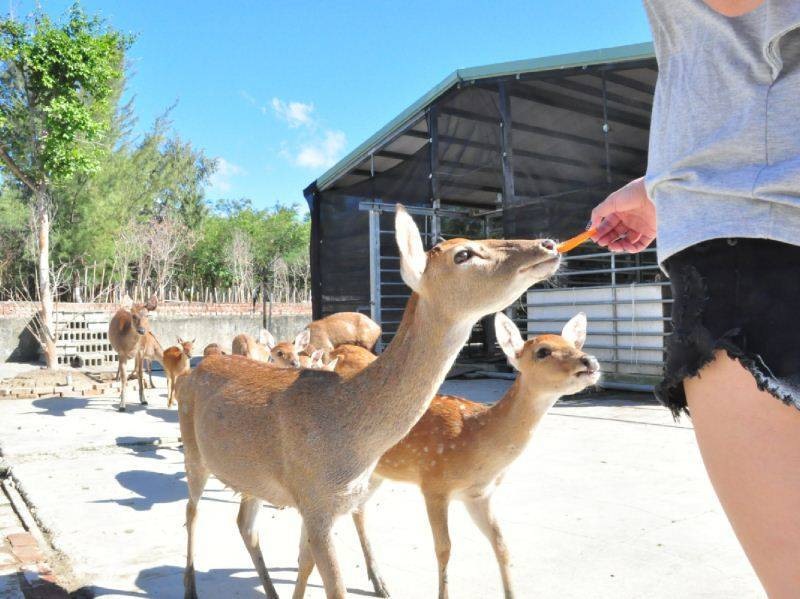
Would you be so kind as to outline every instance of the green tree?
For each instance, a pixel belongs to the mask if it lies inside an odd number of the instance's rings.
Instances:
[[[53,324],[53,296],[50,273],[50,235],[54,188],[78,174],[96,170],[106,147],[95,142],[101,140],[110,125],[115,93],[123,76],[124,53],[132,41],[130,37],[115,31],[98,18],[90,18],[75,4],[62,22],[54,22],[40,9],[22,22],[9,17],[0,22],[0,175],[14,180],[32,204],[37,237],[36,249],[42,341],[47,367],[55,366],[55,332]]]

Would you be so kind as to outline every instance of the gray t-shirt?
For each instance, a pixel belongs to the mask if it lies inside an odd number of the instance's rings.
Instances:
[[[659,69],[652,117],[646,187],[658,210],[658,262],[692,245],[710,239],[730,237],[766,238],[800,246],[800,0],[767,0],[753,12],[733,19],[715,12],[701,0],[644,0],[653,32]]]

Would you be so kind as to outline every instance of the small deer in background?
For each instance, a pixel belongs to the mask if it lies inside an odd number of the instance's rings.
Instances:
[[[155,336],[152,331],[148,331],[144,338],[141,340],[142,348],[142,364],[147,370],[150,388],[155,388],[152,376],[152,360],[157,361],[163,365],[163,348]]]
[[[258,341],[249,334],[240,334],[234,337],[232,344],[232,354],[244,356],[250,359],[261,362],[269,362],[270,358],[270,349],[276,344],[274,338],[269,331],[261,328]]]
[[[309,344],[310,332],[306,328],[294,338],[292,342],[286,341],[275,343],[270,349],[270,355],[272,363],[281,368],[293,368],[308,367],[312,364],[320,360],[324,353],[321,349],[307,354],[307,349]]]
[[[186,374],[190,371],[190,362],[193,346],[195,340],[189,341],[183,340],[177,337],[178,345],[167,348],[163,353],[163,364],[167,377],[168,397],[167,408],[171,407],[174,400],[175,382],[179,376]]]
[[[214,355],[226,355],[226,354],[217,343],[210,343],[204,348],[203,353],[203,357]]]
[[[491,543],[499,565],[506,599],[514,598],[509,569],[509,554],[498,523],[491,509],[491,498],[509,466],[525,449],[535,428],[549,409],[561,396],[579,392],[598,381],[600,374],[597,360],[581,351],[586,337],[586,316],[580,312],[563,327],[561,335],[542,335],[524,342],[515,324],[501,312],[494,318],[498,341],[509,361],[521,374],[499,402],[490,407],[453,396],[436,395],[427,411],[404,439],[392,448],[380,459],[370,482],[370,495],[384,479],[413,483],[420,487],[424,496],[439,565],[439,599],[448,598],[447,569],[451,546],[448,528],[448,506],[453,499],[463,501],[475,523]],[[388,596],[366,535],[364,505],[352,513],[367,565],[367,573],[378,595]],[[336,370],[343,378],[355,374],[377,358],[360,348],[351,346],[343,346],[332,352],[340,359]]]
[[[334,314],[313,322],[302,332],[298,336],[308,331],[308,339],[306,343],[311,351],[319,349],[323,350],[327,359],[332,351],[340,345],[347,344],[360,346],[372,352],[381,334],[381,327],[368,317],[356,312],[342,312]]]
[[[142,405],[147,405],[144,393],[142,360],[143,361],[143,341],[149,331],[148,314],[157,309],[157,299],[154,294],[145,304],[135,304],[129,309],[120,308],[112,318],[109,324],[108,337],[111,345],[118,355],[118,375],[121,386],[120,402],[118,409],[122,412],[126,411],[127,362],[131,357],[135,357],[135,370],[137,376],[139,391],[139,400]]]

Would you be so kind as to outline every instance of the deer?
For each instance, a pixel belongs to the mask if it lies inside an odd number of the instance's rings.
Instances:
[[[149,330],[148,314],[157,309],[157,299],[154,294],[145,304],[133,304],[130,309],[120,308],[114,315],[109,324],[108,338],[111,345],[118,355],[118,377],[121,385],[120,402],[117,409],[121,412],[126,412],[127,362],[131,357],[135,357],[135,371],[137,375],[139,391],[139,398],[141,405],[147,405],[144,392],[142,365],[143,357],[143,342]]]
[[[172,406],[175,393],[175,383],[178,377],[190,372],[190,363],[193,346],[195,339],[187,342],[179,337],[177,339],[178,345],[167,348],[163,353],[163,359],[162,363],[167,376],[168,398],[167,405],[168,409]]]
[[[226,354],[217,343],[210,343],[204,348],[203,352],[203,356],[206,357],[212,355],[226,355]]]
[[[368,350],[373,351],[376,344],[381,335],[381,329],[379,325],[367,316],[357,312],[342,312],[333,314],[313,322],[302,332],[298,336],[303,335],[307,330],[309,335],[307,344],[312,350],[321,349],[325,352],[326,359],[338,345],[347,344],[361,346]]]
[[[293,368],[308,367],[320,361],[324,354],[323,350],[315,350],[310,353],[307,351],[309,347],[310,333],[309,329],[305,329],[297,335],[293,341],[284,341],[273,345],[270,349],[270,354],[271,362],[279,367],[286,368]]]
[[[263,362],[269,362],[270,358],[270,350],[276,344],[274,338],[269,331],[261,328],[258,341],[248,334],[240,334],[234,337],[232,344],[232,354],[244,356],[252,360]]]
[[[262,555],[255,522],[262,502],[297,509],[303,520],[298,581],[304,579],[316,563],[328,599],[345,599],[345,588],[334,549],[332,529],[335,519],[360,506],[369,491],[369,480],[380,457],[404,437],[426,409],[480,317],[500,310],[514,301],[532,285],[555,274],[561,261],[553,240],[446,240],[425,252],[417,225],[402,206],[397,204],[395,225],[402,279],[412,290],[399,330],[385,351],[364,370],[346,379],[333,372],[304,369],[284,369],[234,356],[211,356],[177,382],[179,418],[189,496],[186,509],[187,557],[184,578],[184,598],[197,598],[194,556],[197,507],[208,477],[212,474],[241,496],[237,525],[268,599],[278,598]]]
[[[516,325],[504,313],[496,313],[494,322],[498,341],[509,362],[520,374],[504,396],[491,407],[454,396],[436,394],[426,412],[405,437],[380,458],[370,483],[370,496],[385,479],[415,484],[421,488],[433,535],[439,575],[439,599],[448,599],[447,570],[451,546],[448,528],[448,510],[451,500],[463,501],[477,528],[490,540],[499,566],[505,599],[513,599],[509,554],[491,504],[493,494],[501,482],[507,469],[525,450],[536,427],[552,405],[562,396],[579,392],[599,381],[600,373],[598,360],[582,351],[586,337],[587,321],[584,313],[579,313],[565,324],[560,335],[545,334],[524,342]],[[378,596],[389,596],[373,555],[365,524],[365,502],[351,514],[362,548],[370,580]],[[345,376],[352,376],[376,359],[360,347],[343,346],[332,353],[339,359],[336,371]],[[305,579],[297,585],[305,587]]]
[[[163,358],[164,350],[152,331],[148,331],[142,341],[142,365],[146,367],[148,375],[150,388],[154,389],[155,387],[152,377],[152,361],[155,360],[163,365]]]

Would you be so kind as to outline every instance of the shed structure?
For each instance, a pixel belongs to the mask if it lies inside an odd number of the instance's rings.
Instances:
[[[313,318],[341,311],[362,311],[382,325],[384,346],[395,335],[409,291],[400,278],[392,222],[395,203],[403,203],[415,215],[429,247],[442,237],[567,238],[584,229],[592,208],[611,191],[645,173],[650,121],[657,70],[652,44],[648,43],[457,70],[304,189],[312,220],[311,247]],[[590,319],[589,349],[601,359],[608,384],[636,388],[650,383],[660,370],[664,332],[669,320],[664,309],[666,284],[657,266],[653,249],[637,255],[612,255],[590,245],[569,256],[564,272],[545,286],[533,288],[510,312],[528,334],[558,331],[569,316],[582,309]],[[476,327],[461,360],[489,361],[497,356],[489,318]]]

